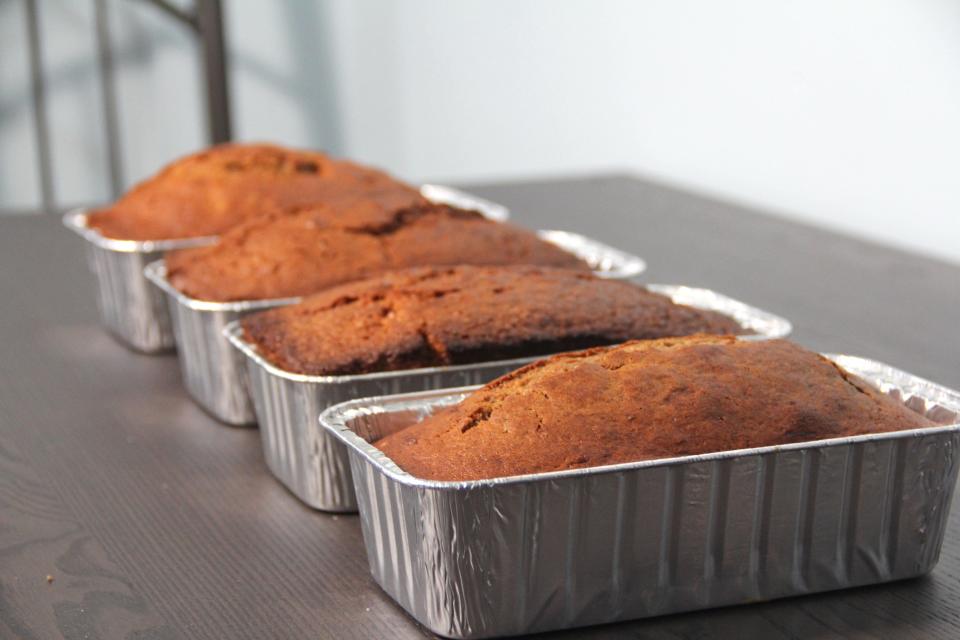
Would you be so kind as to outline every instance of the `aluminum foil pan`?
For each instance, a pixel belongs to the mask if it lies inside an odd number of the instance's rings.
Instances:
[[[557,246],[577,256],[586,262],[598,277],[613,279],[625,279],[634,277],[646,270],[646,263],[639,257],[615,248],[578,233],[559,230],[541,230],[536,233],[540,238]]]
[[[463,191],[451,187],[432,184],[423,184],[420,188],[421,195],[432,202],[440,204],[445,204],[463,209],[478,211],[489,219],[502,222],[508,220],[510,216],[509,210],[504,206]]]
[[[368,442],[420,420],[437,408],[461,401],[470,388],[353,401],[329,409],[319,417],[323,429],[348,446],[370,568],[378,584],[419,622],[437,634],[454,638],[476,638],[529,633],[766,600],[907,578],[930,572],[938,560],[958,470],[960,394],[879,363],[849,356],[829,356],[845,368],[935,420],[955,423],[950,426],[483,481],[457,482],[423,481],[404,472]]]
[[[175,343],[163,295],[144,278],[143,272],[146,265],[161,258],[166,251],[210,244],[216,240],[212,237],[157,241],[137,241],[106,238],[97,231],[87,226],[88,209],[78,209],[66,213],[63,218],[64,225],[85,239],[88,264],[97,281],[97,299],[102,322],[109,332],[133,349],[146,353],[157,353],[173,349]]]
[[[194,400],[214,417],[225,423],[238,426],[254,424],[255,416],[249,395],[243,358],[233,349],[222,333],[226,326],[250,313],[299,302],[300,298],[289,298],[233,302],[210,302],[192,298],[179,291],[167,280],[165,263],[162,259],[148,265],[144,270],[145,278],[152,282],[168,304],[184,385]]]
[[[175,289],[167,280],[162,260],[145,267],[144,274],[166,297],[186,388],[200,405],[220,421],[237,426],[254,424],[257,418],[247,388],[246,375],[242,356],[230,347],[222,332],[227,324],[251,312],[296,303],[301,298],[290,298],[220,303],[194,299]],[[540,231],[544,238],[583,258],[596,269],[595,273],[605,277],[624,278],[631,277],[643,271],[645,264],[641,259],[580,235],[568,232]]]
[[[147,265],[161,258],[166,251],[199,246],[216,242],[216,237],[205,237],[173,240],[151,241],[118,240],[104,237],[97,231],[87,226],[87,209],[78,209],[66,213],[63,218],[63,224],[86,240],[88,263],[97,280],[98,304],[103,324],[114,335],[133,349],[146,353],[157,353],[174,349],[175,338],[163,294],[151,285],[144,277],[144,270]],[[509,219],[509,212],[506,207],[453,188],[427,184],[420,187],[421,194],[431,201],[479,211],[488,218],[499,221]]]
[[[274,366],[257,353],[256,347],[243,339],[240,327],[235,323],[228,326],[226,336],[247,359],[250,388],[259,425],[265,459],[272,473],[299,498],[311,507],[328,511],[353,511],[357,509],[346,449],[327,433],[316,429],[316,417],[327,407],[352,399],[483,383],[537,359],[532,357],[477,364],[396,371],[348,376],[308,376],[285,371]],[[646,285],[650,289],[692,306],[725,313],[764,338],[784,337],[790,333],[792,325],[786,320],[709,290],[668,285]]]

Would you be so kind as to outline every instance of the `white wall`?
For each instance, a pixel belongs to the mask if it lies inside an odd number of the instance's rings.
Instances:
[[[720,3],[684,0],[331,0],[326,2],[226,0],[238,136],[323,147],[385,166],[406,177],[474,181],[625,168],[792,216],[960,261],[960,181],[955,178],[960,166],[960,3],[950,0],[808,0],[802,3],[741,0]],[[190,44],[175,28],[159,26],[151,12],[114,3],[118,41],[134,26],[142,53],[126,65],[122,95],[138,108],[125,114],[125,153],[131,178],[146,175],[157,163],[203,139]],[[24,145],[22,112],[0,110],[0,174],[7,172],[11,148]],[[0,205],[22,200],[32,181],[0,179]],[[65,152],[89,169],[98,152],[90,134]],[[98,181],[83,173],[86,190],[73,183],[71,196],[103,193],[88,186]],[[9,3],[0,7],[0,35],[8,34]],[[61,113],[62,135],[76,135],[77,124]],[[11,75],[0,62],[0,101]],[[46,0],[62,12],[81,3]]]

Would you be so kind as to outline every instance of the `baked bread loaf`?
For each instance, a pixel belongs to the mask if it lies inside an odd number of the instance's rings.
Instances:
[[[287,371],[313,375],[341,375],[528,357],[640,338],[685,335],[698,332],[739,333],[742,328],[730,317],[675,304],[667,298],[627,282],[602,279],[584,271],[517,265],[496,267],[463,266],[406,270],[328,290],[297,304],[244,317],[242,324],[246,337],[268,361]]]
[[[935,426],[933,422],[863,383],[821,356],[785,340],[739,341],[732,337],[695,336],[686,338],[639,342],[555,356],[534,363],[489,383],[460,403],[374,443],[401,468],[420,478],[452,481],[482,479],[808,441],[851,435]]]
[[[218,235],[240,222],[273,211],[312,204],[347,195],[371,191],[390,191],[406,196],[408,203],[419,200],[418,191],[378,170],[331,158],[321,153],[291,149],[265,144],[224,144],[193,154],[170,164],[156,175],[137,185],[109,207],[92,213],[86,223],[106,237],[135,240],[159,240]]]
[[[394,269],[428,265],[479,264],[534,264],[589,269],[585,262],[517,226],[490,221],[478,213],[437,204],[425,203],[401,209],[364,202],[345,210],[328,206],[265,216],[230,230],[215,245],[169,253],[166,258],[167,276],[172,285],[190,297],[212,301],[234,301],[301,296]]]

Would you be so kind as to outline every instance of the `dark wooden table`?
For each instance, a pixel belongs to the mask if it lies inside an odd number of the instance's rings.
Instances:
[[[357,517],[324,515],[305,508],[271,478],[261,458],[257,431],[221,426],[192,404],[181,387],[175,357],[135,355],[112,340],[98,327],[91,278],[84,264],[81,243],[52,217],[0,219],[0,638],[391,638],[428,637],[369,578]],[[479,187],[474,191],[510,206],[521,224],[576,230],[639,253],[649,261],[649,281],[709,286],[794,320],[797,340],[813,348],[871,356],[953,387],[960,387],[960,268],[777,219],[630,177],[601,178]],[[954,508],[939,567],[927,578],[850,591],[578,630],[561,636],[596,638],[960,638],[960,509]]]

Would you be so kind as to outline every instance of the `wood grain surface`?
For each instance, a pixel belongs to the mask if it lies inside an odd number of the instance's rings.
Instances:
[[[114,342],[97,325],[92,276],[87,273],[80,240],[60,227],[57,218],[0,219],[0,638],[430,638],[370,580],[357,517],[321,515],[304,507],[271,478],[261,458],[257,431],[221,426],[192,404],[182,389],[174,356],[138,356]],[[477,187],[473,191],[512,207],[515,220],[532,227],[572,229],[633,251],[648,259],[648,281],[707,286],[792,319],[797,340],[813,348],[876,358],[950,386],[960,387],[960,268],[807,227],[634,178],[612,177]],[[571,638],[959,638],[960,626],[960,509],[954,508],[939,567],[928,577],[899,583],[781,601],[590,628],[552,635]]]

